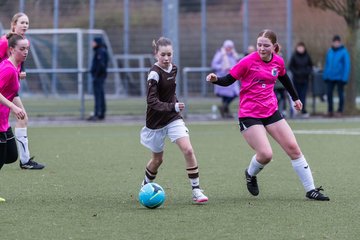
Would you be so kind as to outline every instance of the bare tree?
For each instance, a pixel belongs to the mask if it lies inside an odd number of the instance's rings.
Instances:
[[[351,73],[348,85],[346,89],[346,96],[345,113],[352,115],[359,113],[356,107],[357,86],[358,82],[356,78],[356,67],[358,62],[356,45],[357,43],[357,38],[360,25],[360,0],[307,0],[308,6],[318,8],[324,10],[324,11],[329,10],[334,12],[345,19],[347,26],[347,31],[346,44],[350,54],[351,62]]]

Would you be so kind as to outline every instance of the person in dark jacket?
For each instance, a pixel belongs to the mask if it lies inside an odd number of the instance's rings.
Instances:
[[[343,112],[344,108],[344,87],[347,83],[349,78],[350,70],[351,66],[350,61],[350,56],[347,50],[342,43],[339,35],[335,35],[332,40],[332,44],[331,48],[327,52],[325,65],[323,74],[323,78],[327,85],[328,116],[330,117],[334,116],[333,109],[333,92],[336,85],[339,99],[339,105],[335,116],[341,116]]]
[[[92,77],[93,82],[94,104],[94,111],[93,115],[88,118],[89,121],[94,121],[101,120],[105,119],[106,110],[105,89],[104,91],[105,81],[107,76],[108,56],[107,46],[106,45],[101,37],[95,37],[93,41],[93,47],[94,53],[90,72]]]
[[[306,109],[306,96],[308,87],[308,83],[310,79],[310,76],[312,72],[313,65],[312,60],[306,49],[304,42],[299,42],[296,46],[295,51],[292,56],[290,60],[289,69],[291,71],[293,78],[292,78],[295,88],[298,92],[299,98],[303,104],[303,108],[301,112],[304,117],[308,117],[308,113]]]

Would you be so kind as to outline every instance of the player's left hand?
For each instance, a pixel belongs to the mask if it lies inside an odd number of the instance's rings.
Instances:
[[[294,107],[297,111],[301,111],[303,107],[303,105],[301,101],[300,100],[296,100],[294,103]]]
[[[20,80],[22,80],[26,78],[26,72],[20,72],[19,76]]]
[[[176,112],[180,112],[184,110],[185,108],[185,104],[182,102],[177,102],[175,105],[175,110]]]

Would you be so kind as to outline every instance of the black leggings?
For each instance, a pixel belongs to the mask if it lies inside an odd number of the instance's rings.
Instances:
[[[8,164],[12,163],[16,161],[18,157],[18,153],[17,149],[16,140],[11,128],[10,126],[6,132],[0,132],[0,170],[4,164]]]

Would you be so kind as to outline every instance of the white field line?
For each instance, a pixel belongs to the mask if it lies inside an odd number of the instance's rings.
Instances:
[[[294,130],[293,132],[296,134],[300,134],[319,135],[360,135],[360,129],[324,129],[320,130]]]

